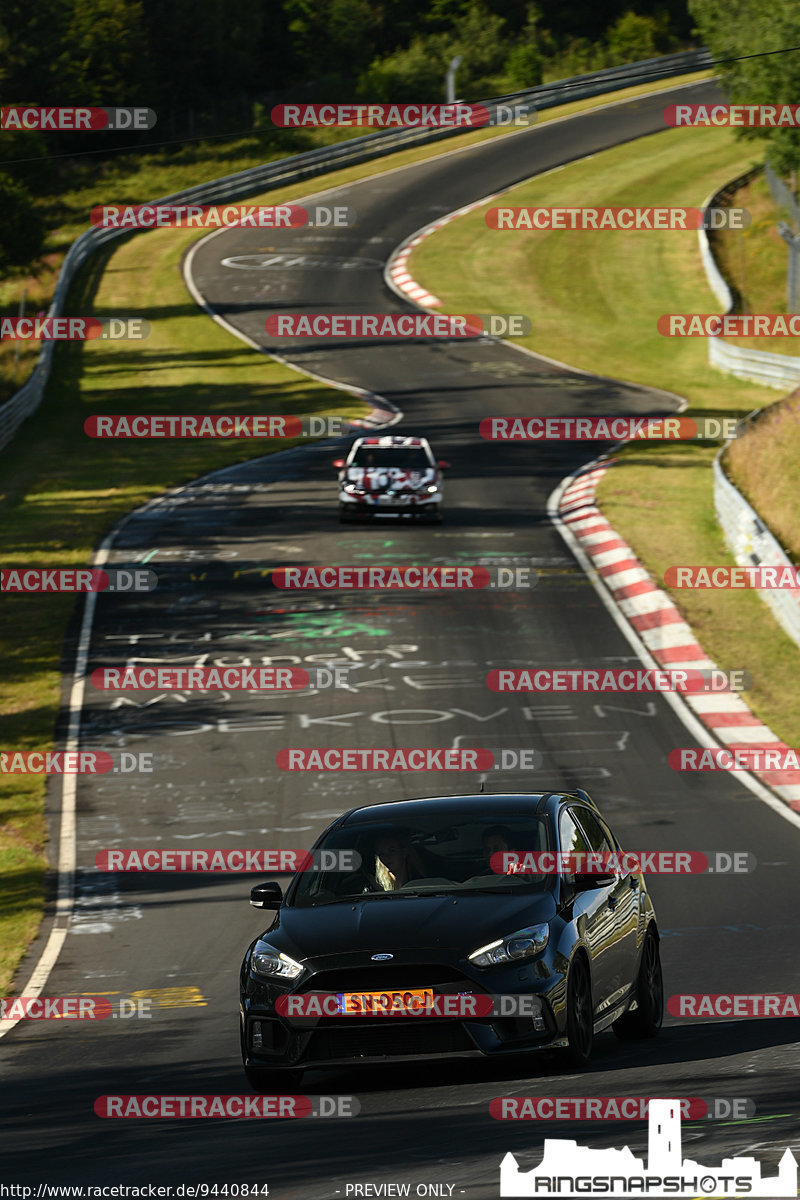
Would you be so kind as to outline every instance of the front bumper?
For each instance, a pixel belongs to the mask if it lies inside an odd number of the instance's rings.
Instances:
[[[541,1004],[536,1020],[528,1016],[447,1017],[405,1016],[346,1016],[287,1018],[275,1012],[277,995],[343,991],[363,984],[348,983],[345,970],[342,984],[332,988],[319,973],[304,980],[296,990],[262,982],[250,976],[241,1000],[242,1040],[246,1065],[274,1069],[338,1067],[349,1065],[463,1057],[492,1057],[549,1047],[563,1040],[563,997],[566,989],[560,977],[543,977],[529,970],[527,980],[520,980],[517,968],[496,972],[508,978],[480,981],[450,969],[450,977],[431,983],[428,971],[416,972],[407,986],[432,986],[435,994],[469,993],[474,995],[537,994]]]
[[[428,512],[439,509],[442,499],[441,493],[412,493],[402,492],[393,494],[379,493],[370,493],[360,496],[340,491],[339,498],[339,505],[355,513],[367,515],[398,514],[413,515],[421,511]]]

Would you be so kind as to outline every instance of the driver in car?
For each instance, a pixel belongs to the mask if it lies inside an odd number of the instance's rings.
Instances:
[[[398,834],[383,834],[377,841],[375,847],[375,877],[380,887],[385,891],[397,890],[412,879],[425,877],[425,870],[417,852],[406,835]]]

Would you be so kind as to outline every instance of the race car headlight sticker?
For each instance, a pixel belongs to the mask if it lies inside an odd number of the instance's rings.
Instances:
[[[531,956],[540,952],[546,947],[549,936],[549,927],[546,923],[522,929],[478,949],[469,955],[469,960],[479,967],[488,967],[496,964],[500,964]]]
[[[300,964],[287,955],[265,942],[258,942],[251,958],[251,968],[254,974],[261,977],[270,978],[297,979],[303,972],[305,968]]]

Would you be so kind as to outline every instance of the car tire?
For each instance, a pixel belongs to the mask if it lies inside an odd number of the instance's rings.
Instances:
[[[430,511],[426,516],[427,523],[438,525],[442,523],[442,516],[441,509],[437,506]]]
[[[350,514],[349,514],[347,506],[343,505],[339,505],[339,522],[342,524],[348,523],[350,519]]]
[[[592,1055],[594,1032],[593,1027],[594,1019],[591,989],[591,980],[588,964],[582,953],[575,957],[569,971],[567,981],[567,998],[566,1029],[568,1045],[567,1055],[571,1063],[578,1068],[587,1065]]]
[[[659,941],[655,931],[650,927],[645,936],[636,984],[637,1009],[627,1012],[613,1024],[613,1030],[617,1036],[624,1040],[654,1037],[659,1033],[663,1021],[664,999],[663,974],[661,965]]]

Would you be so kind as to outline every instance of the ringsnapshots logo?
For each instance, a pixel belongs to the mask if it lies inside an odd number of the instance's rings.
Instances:
[[[653,1099],[649,1104],[648,1123],[649,1129],[647,1162],[634,1156],[626,1146],[623,1150],[583,1147],[568,1139],[545,1139],[541,1163],[531,1170],[521,1171],[515,1155],[507,1152],[500,1165],[500,1197],[569,1197],[583,1195],[674,1197],[694,1198],[700,1196],[726,1198],[744,1195],[752,1197],[796,1197],[798,1181],[797,1162],[788,1147],[781,1158],[777,1175],[763,1178],[760,1164],[753,1156],[723,1159],[720,1167],[709,1167],[682,1156],[681,1099]]]
[[[444,339],[459,338],[472,339],[484,337],[522,337],[531,332],[531,320],[524,314],[434,314],[417,312],[413,313],[360,313],[272,314],[265,319],[265,330],[269,336],[279,338],[347,338],[391,340]]]
[[[18,105],[0,108],[0,131],[18,130],[59,131],[139,131],[152,129],[157,121],[156,113],[148,107],[125,107],[27,106]]]
[[[307,206],[290,204],[276,205],[233,205],[146,204],[137,206],[111,204],[94,206],[89,213],[92,226],[103,228],[126,229],[181,228],[230,228],[237,227],[263,229],[327,228],[351,228],[357,223],[355,210],[347,206]]]
[[[456,102],[448,104],[408,103],[281,104],[271,108],[272,123],[281,128],[336,127],[401,128],[451,128],[467,129],[498,126],[525,126],[535,124],[537,113],[532,104],[494,105],[492,110],[483,105]]]
[[[495,230],[523,230],[532,231],[567,230],[575,231],[604,230],[688,230],[745,229],[751,222],[751,213],[741,208],[653,207],[620,206],[576,207],[571,206],[541,207],[491,207],[485,214],[486,227]]]

